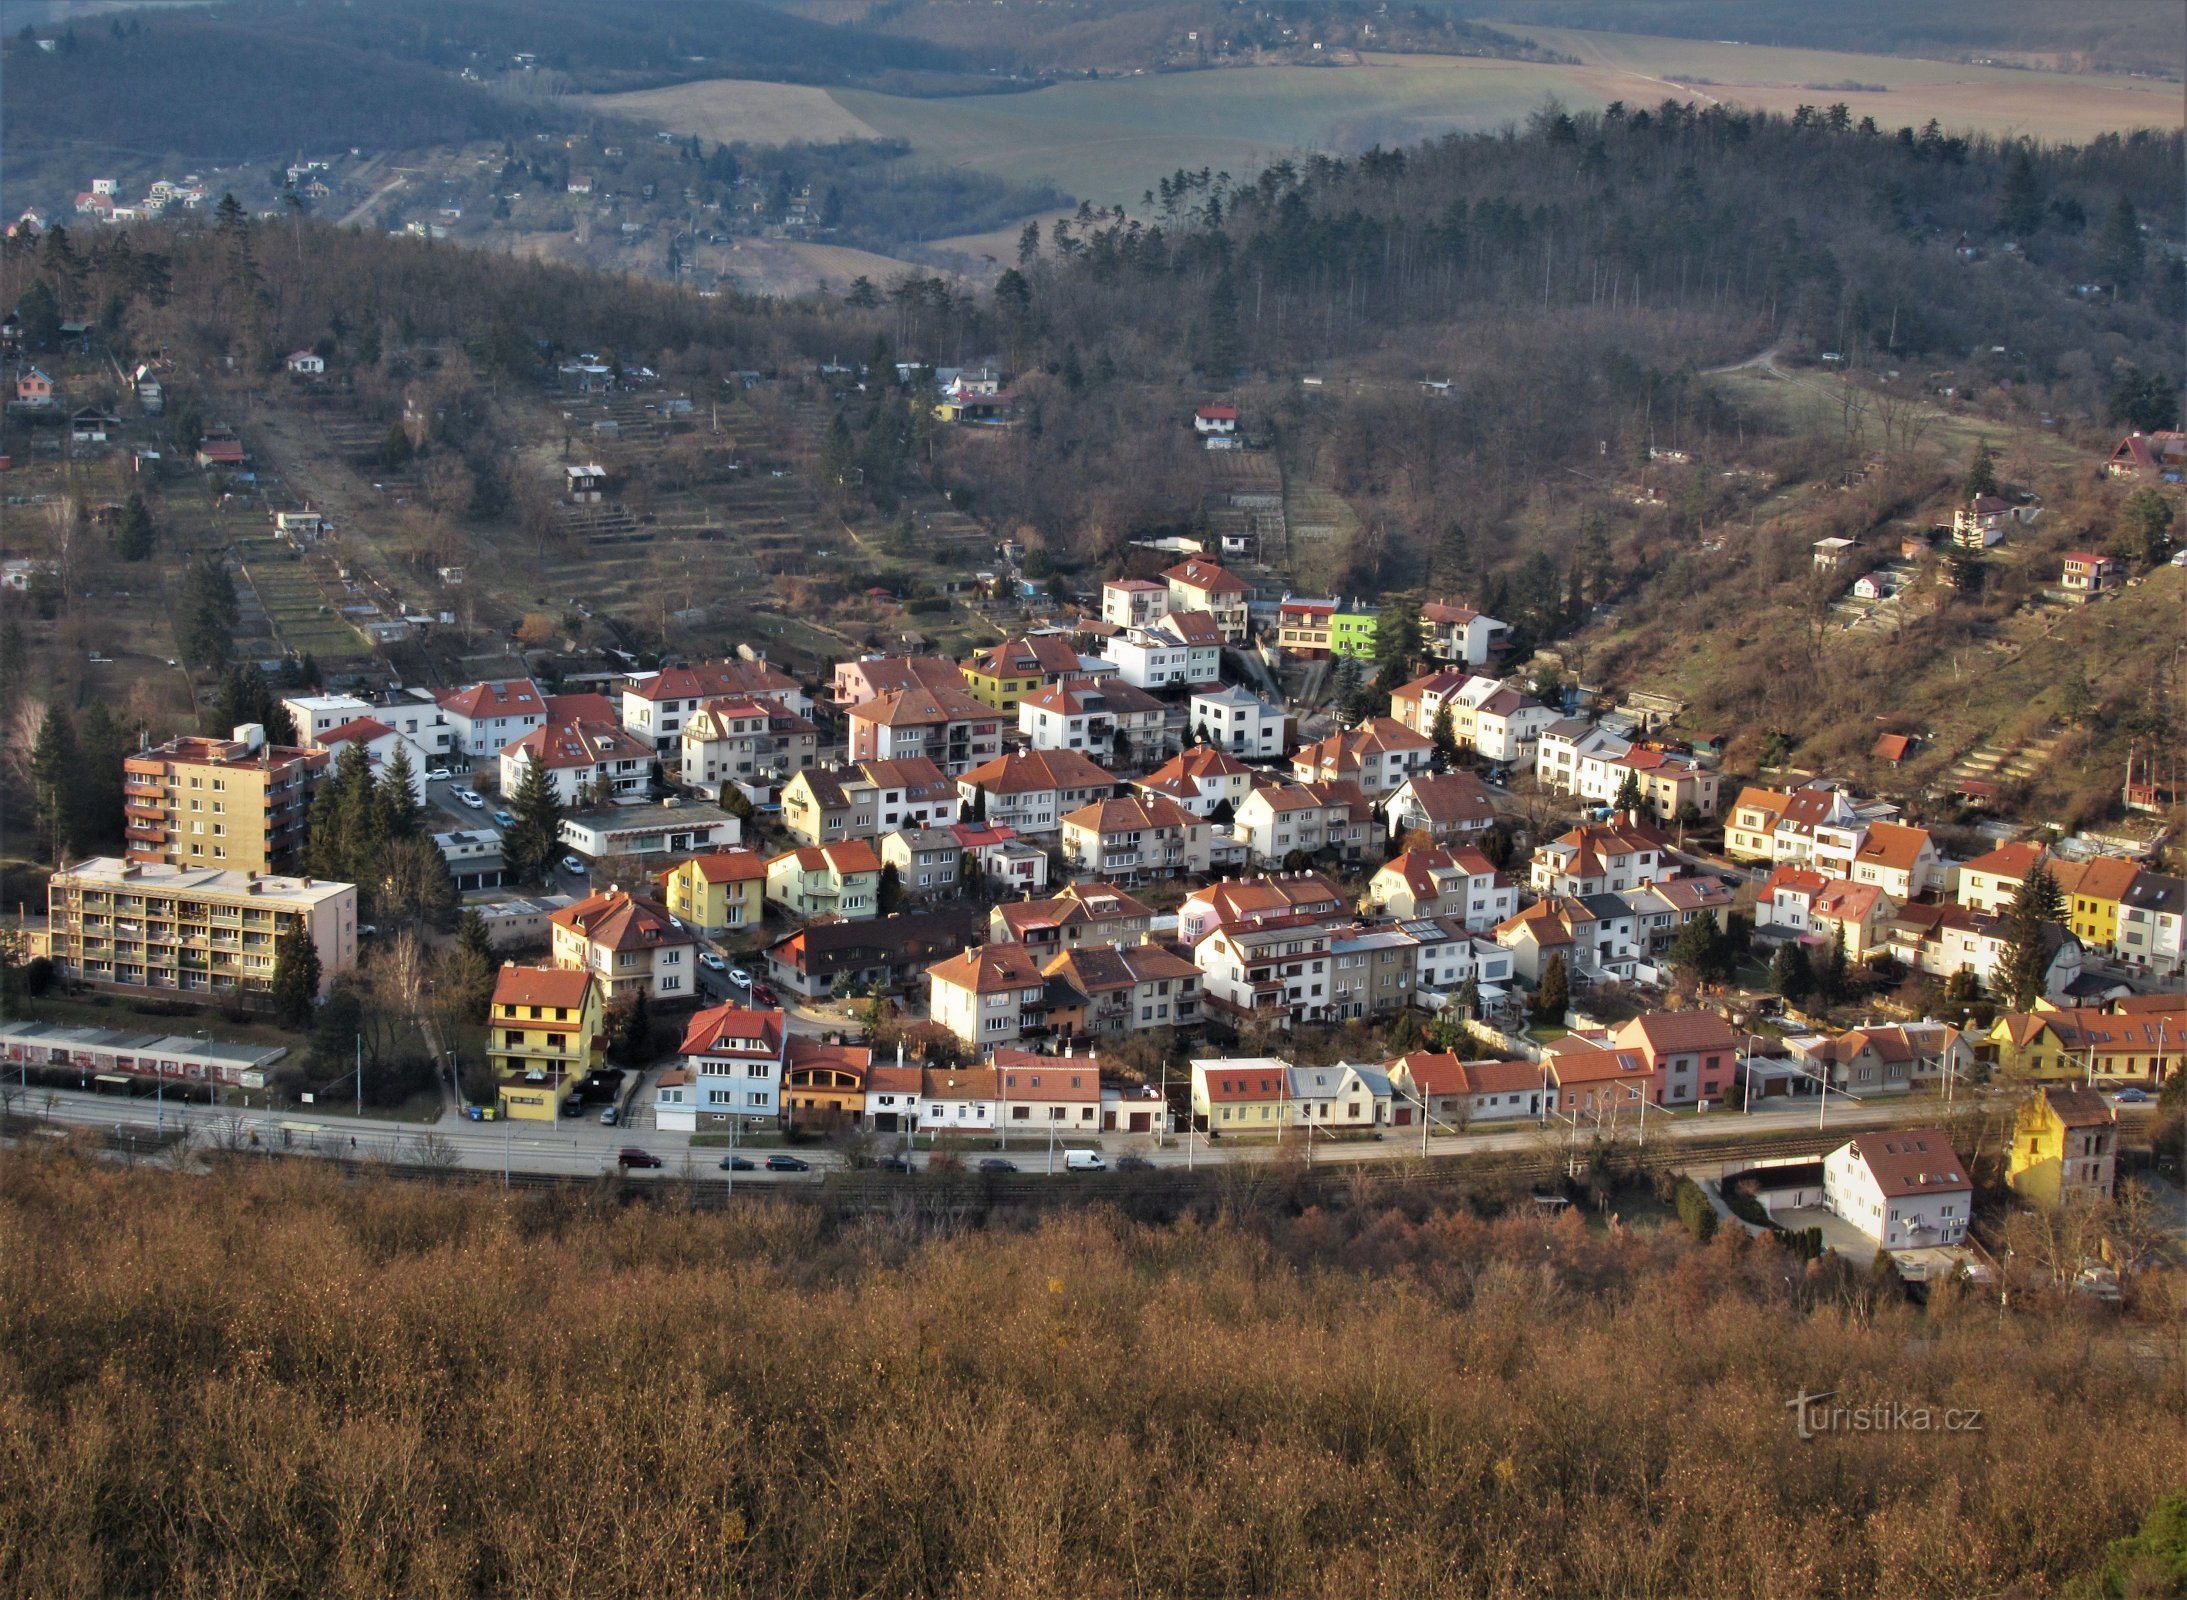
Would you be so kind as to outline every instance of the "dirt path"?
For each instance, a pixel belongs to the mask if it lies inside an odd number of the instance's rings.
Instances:
[[[378,207],[385,198],[406,185],[407,176],[398,175],[389,182],[375,190],[338,220],[336,226],[348,226],[356,223]]]

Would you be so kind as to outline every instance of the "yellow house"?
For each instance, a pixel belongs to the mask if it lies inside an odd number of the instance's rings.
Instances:
[[[1053,683],[1083,672],[1080,658],[1068,639],[1054,633],[1009,639],[974,654],[961,668],[966,690],[977,702],[1003,712],[1014,712],[1021,701]]]
[[[497,977],[489,1019],[488,1064],[497,1086],[498,1113],[504,1118],[557,1121],[575,1085],[602,1063],[604,1052],[604,1009],[600,988],[586,971],[565,968],[520,966],[504,964]]]
[[[661,876],[662,899],[668,910],[686,925],[712,937],[760,927],[768,865],[763,857],[749,850],[733,849],[690,858]]]
[[[2102,1095],[2091,1089],[2069,1085],[2045,1087],[2025,1100],[2017,1110],[2008,1165],[2008,1182],[2024,1201],[2045,1209],[2055,1209],[2069,1199],[2106,1199],[2112,1192],[2115,1176],[2117,1135],[2115,1114]]]
[[[1988,1036],[2001,1070],[2009,1074],[2038,1081],[2127,1080],[2155,1088],[2187,1061],[2187,1025],[2178,1014],[2155,1012],[2124,1015],[2087,1008],[2000,1014]]]
[[[2084,860],[2055,862],[2052,870],[2064,903],[2068,928],[2090,948],[2108,953],[2117,951],[2120,907],[2142,870],[2134,862],[2116,857],[2099,856]]]

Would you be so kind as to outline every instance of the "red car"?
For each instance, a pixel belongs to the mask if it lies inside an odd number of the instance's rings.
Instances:
[[[769,986],[763,983],[755,983],[751,992],[752,999],[755,1005],[767,1008],[775,1008],[780,1006],[780,1001],[776,992]]]

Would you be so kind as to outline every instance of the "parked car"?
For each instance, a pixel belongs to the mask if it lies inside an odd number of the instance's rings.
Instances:
[[[1106,1165],[1098,1150],[1071,1149],[1066,1151],[1066,1172],[1094,1172],[1106,1170]]]
[[[1019,1170],[1016,1164],[1006,1158],[991,1156],[982,1159],[978,1164],[978,1170],[985,1173],[1014,1173]]]
[[[574,855],[565,855],[561,861],[561,866],[564,871],[576,876],[584,876],[587,870],[586,864],[578,857]]]
[[[456,797],[465,806],[475,809],[483,809],[485,805],[484,798],[474,790],[468,789],[458,790]]]
[[[617,1159],[619,1166],[624,1169],[658,1169],[664,1166],[663,1159],[637,1147],[625,1147],[619,1151]]]
[[[453,770],[445,767],[437,767],[428,771],[426,777],[428,782],[437,782],[452,781],[454,777]]]
[[[811,1163],[797,1156],[781,1153],[775,1153],[766,1157],[765,1162],[766,1169],[773,1172],[806,1172],[811,1170]]]
[[[615,1126],[618,1121],[618,1111],[614,1105],[610,1105],[603,1109],[599,1119],[601,1124],[605,1126]]]
[[[514,814],[505,809],[495,809],[492,814],[493,819],[497,825],[506,828],[515,827],[517,819]]]
[[[777,1007],[781,1004],[777,993],[769,986],[763,983],[753,983],[751,990],[752,999],[758,1005],[764,1007]]]
[[[1114,1170],[1121,1172],[1144,1172],[1154,1170],[1154,1164],[1147,1158],[1133,1154],[1125,1154],[1114,1163]]]
[[[728,971],[726,961],[717,953],[710,951],[701,951],[698,958],[701,965],[713,971],[724,972]]]
[[[743,969],[738,967],[731,967],[726,970],[730,983],[743,988],[751,988],[753,981],[751,975]]]
[[[732,1155],[723,1157],[719,1164],[720,1169],[734,1172],[751,1171],[755,1170],[755,1164],[746,1157]]]
[[[2129,1087],[2117,1091],[2113,1096],[2114,1102],[2128,1104],[2147,1104],[2151,1098],[2145,1091],[2134,1087]]]

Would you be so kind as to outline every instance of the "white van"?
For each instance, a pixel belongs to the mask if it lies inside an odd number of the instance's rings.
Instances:
[[[1065,1151],[1066,1159],[1066,1171],[1071,1172],[1092,1172],[1105,1170],[1105,1163],[1100,1153],[1094,1150],[1070,1149]]]

